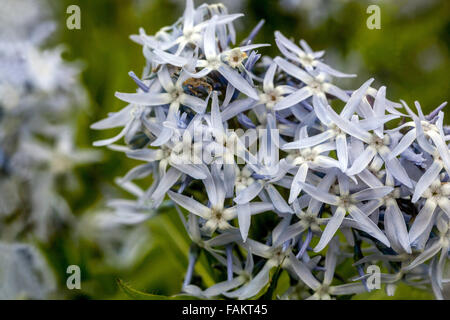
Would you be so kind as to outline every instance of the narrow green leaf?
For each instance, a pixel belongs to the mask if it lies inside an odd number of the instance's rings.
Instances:
[[[131,298],[135,300],[197,300],[197,298],[192,296],[179,294],[181,295],[168,296],[152,294],[143,292],[132,287],[131,286],[120,279],[117,279],[118,286]]]

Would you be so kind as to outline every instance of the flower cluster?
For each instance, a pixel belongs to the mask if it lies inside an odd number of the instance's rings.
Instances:
[[[117,219],[126,224],[136,224],[148,219],[168,196],[175,205],[193,243],[182,291],[204,298],[220,296],[245,299],[259,295],[269,284],[272,269],[281,267],[290,276],[291,286],[281,299],[323,299],[360,293],[372,289],[367,282],[366,266],[377,263],[382,269],[381,280],[390,295],[400,281],[422,288],[430,285],[437,298],[443,298],[442,289],[447,280],[444,275],[450,244],[450,175],[449,128],[444,126],[443,104],[427,116],[416,102],[417,115],[404,102],[398,103],[386,99],[386,87],[372,88],[373,79],[366,80],[357,90],[343,90],[335,84],[335,78],[356,77],[333,68],[323,62],[324,51],[315,51],[302,39],[298,45],[279,32],[275,32],[275,41],[282,55],[272,59],[257,52],[267,45],[252,43],[262,22],[237,46],[233,22],[243,14],[230,14],[222,4],[194,7],[192,0],[187,0],[184,14],[175,24],[163,28],[153,36],[141,31],[131,39],[142,45],[147,64],[141,78],[129,72],[138,87],[136,93],[115,93],[118,98],[128,103],[125,108],[92,125],[93,129],[123,128],[114,138],[94,142],[95,146],[106,146],[143,162],[117,181],[137,199],[111,201]],[[201,251],[214,258],[226,278],[208,289],[193,280],[194,266]],[[336,267],[353,257],[356,276],[346,280],[335,274]],[[137,180],[150,176],[153,182],[144,188]],[[253,224],[261,215],[276,223]],[[122,137],[126,145],[115,145]]]

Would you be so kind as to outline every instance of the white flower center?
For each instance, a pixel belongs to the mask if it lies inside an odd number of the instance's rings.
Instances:
[[[319,222],[318,218],[316,214],[310,213],[308,210],[307,212],[301,211],[301,213],[297,216],[300,220],[300,224],[306,229],[310,229],[317,232],[321,231]]]
[[[339,207],[341,207],[347,209],[352,205],[354,204],[354,201],[352,199],[349,195],[341,195],[339,199]]]
[[[234,50],[233,48],[226,59],[227,63],[233,68],[235,68],[239,66],[247,57],[247,55],[244,51],[243,53],[239,48],[235,48]]]
[[[281,97],[281,93],[279,89],[275,88],[271,90],[263,93],[260,96],[260,102],[265,104],[267,109],[270,110],[272,110],[275,104],[278,103]]]
[[[308,54],[299,54],[299,59],[302,65],[305,66],[313,66],[315,60],[314,57]]]
[[[214,57],[209,59],[208,60],[208,67],[212,69],[217,69],[221,66],[221,62],[219,58],[218,57]]]
[[[314,162],[318,154],[316,150],[309,148],[304,148],[300,150],[296,150],[292,152],[287,156],[287,160],[291,162],[294,165],[299,165],[308,162]]]
[[[448,182],[442,182],[438,179],[437,178],[423,194],[423,197],[437,201],[441,199],[448,199],[450,196],[450,183]]]
[[[390,144],[390,137],[386,134],[381,138],[374,134],[373,133],[372,138],[370,144],[370,145],[378,151],[382,150]]]

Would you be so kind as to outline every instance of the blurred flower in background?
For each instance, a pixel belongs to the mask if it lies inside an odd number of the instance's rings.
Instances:
[[[99,152],[85,149],[80,149],[75,145],[76,117],[79,108],[88,104],[86,94],[79,81],[80,65],[73,63],[68,63],[61,58],[63,47],[45,48],[45,44],[56,25],[51,18],[51,11],[46,1],[10,0],[3,1],[0,10],[0,152],[1,157],[0,170],[0,238],[2,262],[0,269],[1,278],[0,295],[4,298],[45,298],[55,287],[55,281],[52,273],[38,249],[30,243],[37,241],[48,242],[54,234],[74,224],[74,217],[70,206],[60,190],[73,190],[80,187],[72,171],[75,166],[87,164],[99,160]]]
[[[129,225],[129,221],[124,221],[124,219],[117,221],[117,216],[114,211],[102,210],[83,215],[79,228],[81,236],[95,243],[100,249],[104,255],[103,263],[117,270],[124,269],[129,269],[133,267],[147,255],[153,243],[149,229],[142,225],[137,226]]]
[[[46,299],[56,288],[56,282],[48,264],[39,252],[34,246],[28,244],[0,242],[0,299]]]
[[[284,11],[289,12],[295,12],[301,17],[307,20],[311,26],[316,26],[324,22],[328,18],[332,15],[336,13],[343,5],[350,0],[340,0],[336,1],[322,0],[281,0],[280,5]]]

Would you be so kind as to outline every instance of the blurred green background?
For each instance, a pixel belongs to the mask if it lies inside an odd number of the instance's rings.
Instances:
[[[246,14],[237,24],[239,42],[261,18],[267,20],[256,41],[273,44],[270,48],[261,48],[260,53],[274,56],[279,54],[273,39],[273,31],[279,30],[289,37],[304,39],[316,50],[326,49],[325,61],[339,70],[358,73],[358,78],[337,81],[342,88],[355,89],[371,76],[376,79],[375,86],[387,85],[388,98],[397,101],[402,98],[410,105],[418,99],[426,111],[430,111],[449,98],[450,0],[406,1],[294,1],[230,0],[225,2],[232,12],[242,12]],[[184,1],[166,0],[56,0],[52,2],[59,29],[54,38],[55,43],[64,42],[68,47],[65,57],[69,60],[81,60],[84,64],[83,80],[90,96],[90,107],[78,116],[78,144],[82,147],[90,147],[93,141],[114,135],[115,131],[91,131],[88,125],[125,106],[113,96],[115,91],[133,92],[136,86],[127,74],[131,69],[139,75],[145,65],[141,47],[130,40],[128,35],[137,33],[140,26],[152,35],[162,27],[173,23],[184,11]],[[171,295],[180,291],[187,263],[189,240],[175,212],[163,210],[157,217],[145,224],[143,232],[149,234],[148,243],[132,264],[125,267],[108,261],[104,251],[93,241],[63,232],[55,235],[49,244],[42,245],[60,283],[61,288],[65,288],[67,265],[78,264],[82,272],[82,290],[62,290],[58,298],[114,299],[127,297],[117,286],[116,280],[120,278],[140,290],[154,294]],[[130,196],[114,185],[114,178],[123,175],[139,162],[126,159],[123,155],[104,149],[104,161],[76,170],[83,186],[79,192],[66,195],[76,215],[81,216],[104,207],[105,198]],[[69,30],[65,27],[67,18],[66,7],[75,3],[81,7],[81,30]],[[381,9],[381,30],[369,30],[366,26],[367,15],[366,10],[369,4],[378,4]],[[428,292],[399,286],[394,299],[428,299],[432,297]],[[201,275],[204,283],[210,285],[215,276],[214,267],[205,262],[197,265],[196,274]],[[380,290],[353,298],[387,299],[385,292]],[[355,269],[341,271],[354,276]]]

